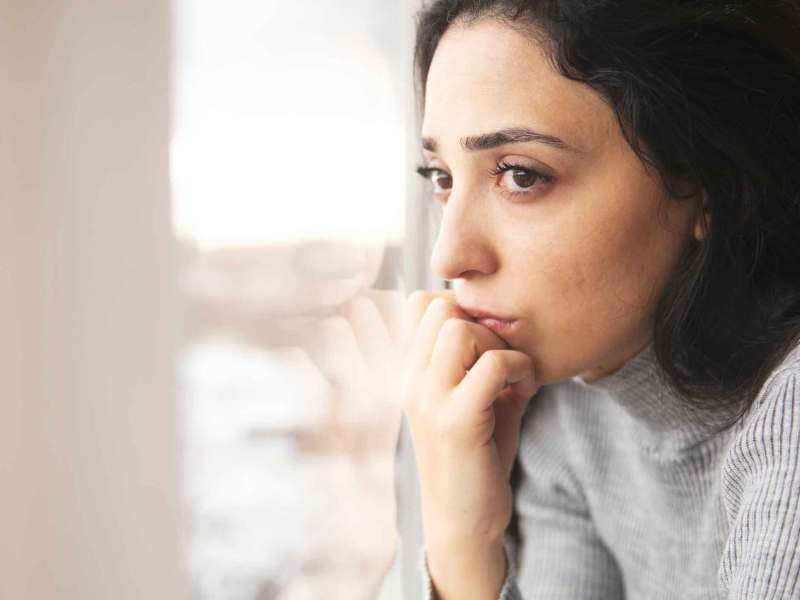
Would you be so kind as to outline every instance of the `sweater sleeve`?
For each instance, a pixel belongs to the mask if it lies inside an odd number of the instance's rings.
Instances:
[[[512,481],[514,492],[514,514],[512,522],[503,539],[508,566],[507,575],[498,600],[616,600],[624,598],[622,578],[615,560],[598,535],[580,486],[569,465],[568,440],[564,433],[557,400],[552,393],[540,393],[531,403],[522,425],[521,444]],[[427,567],[424,545],[420,554],[425,600],[438,600]]]
[[[515,544],[508,531],[504,537],[504,548],[506,556],[507,566],[506,577],[502,588],[498,596],[498,600],[523,600],[516,583],[516,561]],[[424,600],[439,600],[432,583],[432,578],[427,566],[427,555],[425,546],[423,544],[420,549],[419,560],[419,567],[423,575],[423,596]]]
[[[767,383],[728,452],[722,473],[723,499],[730,528],[719,569],[718,580],[722,596],[730,600],[762,600],[800,598],[800,362],[778,372]]]

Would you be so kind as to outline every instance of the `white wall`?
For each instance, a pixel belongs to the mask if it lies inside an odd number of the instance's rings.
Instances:
[[[0,9],[0,409],[0,599],[174,599],[186,597],[181,564],[177,419],[173,377],[176,308],[168,204],[169,78],[169,4],[161,0],[1,0]]]

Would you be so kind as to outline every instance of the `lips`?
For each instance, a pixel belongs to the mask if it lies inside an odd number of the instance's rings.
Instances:
[[[458,303],[459,307],[466,313],[472,317],[478,319],[491,319],[506,322],[513,322],[517,319],[513,317],[503,315],[495,313],[482,309]]]
[[[516,321],[503,321],[495,319],[479,318],[477,322],[498,334],[510,334]]]
[[[504,315],[499,315],[483,309],[459,304],[459,307],[467,314],[474,318],[476,322],[490,329],[498,334],[511,334],[517,321],[515,318]]]

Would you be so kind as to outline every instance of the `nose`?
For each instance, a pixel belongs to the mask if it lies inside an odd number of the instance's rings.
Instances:
[[[431,257],[431,269],[439,277],[449,280],[473,277],[477,274],[490,274],[497,269],[497,257],[493,247],[488,216],[481,202],[476,198],[469,198],[464,194],[457,195],[454,187],[442,211],[441,224]]]

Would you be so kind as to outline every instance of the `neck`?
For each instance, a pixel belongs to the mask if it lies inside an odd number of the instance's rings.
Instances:
[[[632,425],[634,434],[642,444],[655,454],[671,455],[715,435],[719,430],[721,424],[728,421],[737,407],[716,407],[682,396],[672,389],[655,356],[652,340],[638,353],[611,373],[590,381],[578,375],[571,380],[584,387],[608,395],[623,412]]]
[[[603,378],[607,377],[619,371],[632,359],[642,354],[643,351],[650,346],[652,339],[648,340],[638,345],[634,351],[628,352],[626,356],[623,360],[619,360],[612,362],[610,367],[608,364],[603,364],[582,373],[577,376],[583,383],[592,384]]]

